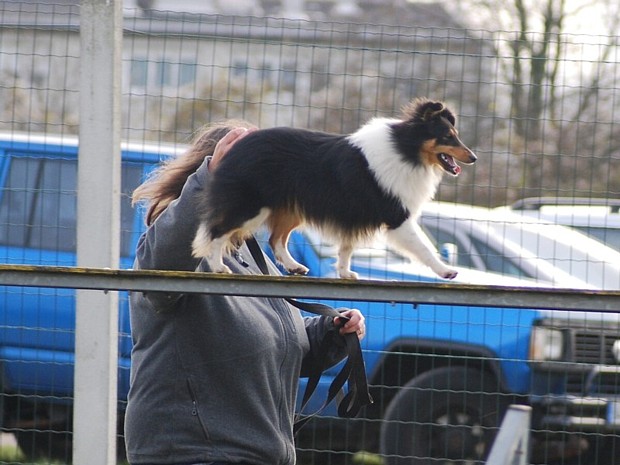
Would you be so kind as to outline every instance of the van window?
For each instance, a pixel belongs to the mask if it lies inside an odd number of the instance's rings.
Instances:
[[[580,226],[575,226],[575,228],[581,231],[615,249],[620,251],[620,229],[613,227]]]
[[[69,252],[76,252],[76,215],[77,163],[74,158],[20,156],[10,156],[9,169],[0,201],[0,244],[7,246]],[[143,170],[142,164],[123,164],[121,177],[121,255],[130,255],[132,251],[132,232],[134,228],[134,216],[130,201],[130,195],[140,181]]]
[[[513,259],[518,257],[511,257],[505,253],[496,251],[488,242],[480,240],[477,238],[471,237],[472,244],[474,245],[485,264],[486,268],[486,271],[516,276],[522,278],[530,278],[535,279],[535,277],[530,275],[513,261]]]

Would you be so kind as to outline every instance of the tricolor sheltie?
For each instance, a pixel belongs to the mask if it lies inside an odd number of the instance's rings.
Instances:
[[[422,238],[416,220],[423,204],[432,198],[444,172],[456,177],[462,171],[455,160],[470,165],[478,158],[458,137],[453,113],[441,102],[417,99],[404,108],[402,119],[374,118],[350,136],[281,127],[256,131],[235,143],[216,169],[209,176],[200,226],[193,242],[193,255],[206,258],[213,272],[231,272],[222,260],[223,254],[265,223],[271,232],[270,243],[276,258],[291,274],[306,274],[308,269],[294,260],[288,251],[287,244],[291,231],[305,223],[314,226],[339,244],[337,270],[341,278],[357,278],[350,269],[351,255],[357,243],[384,229],[388,242],[398,250],[421,261],[443,278],[452,279],[458,273],[441,262],[436,252]]]

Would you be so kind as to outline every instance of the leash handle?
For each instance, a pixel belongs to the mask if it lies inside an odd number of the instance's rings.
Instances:
[[[344,385],[348,382],[348,391],[339,402],[338,409],[338,415],[347,418],[355,417],[363,406],[374,403],[369,391],[364,361],[359,340],[356,333],[348,333],[340,337],[344,338],[347,360],[340,372],[335,377],[329,389],[327,398],[317,411],[303,418],[299,418],[316,388],[320,379],[323,369],[322,364],[316,364],[312,373],[310,374],[302,400],[300,411],[294,424],[294,430],[295,434],[313,417],[319,413],[344,390]],[[312,303],[299,301],[295,299],[285,298],[288,303],[303,311],[325,316],[338,317],[340,322],[336,329],[343,325],[349,319],[330,306],[320,303]],[[255,238],[253,236],[245,240],[248,248],[261,272],[265,275],[270,274],[263,252]],[[326,360],[330,347],[333,343],[334,332],[328,332],[321,342],[318,359]]]

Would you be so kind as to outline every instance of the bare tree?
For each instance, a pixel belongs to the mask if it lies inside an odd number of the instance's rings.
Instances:
[[[611,130],[606,132],[600,129],[612,121],[613,107],[598,104],[610,97],[619,84],[616,74],[609,71],[613,65],[611,58],[618,47],[617,29],[620,24],[620,7],[615,0],[599,0],[595,2],[584,0],[511,0],[506,2],[497,0],[470,0],[465,2],[474,21],[478,19],[480,28],[493,24],[499,40],[494,41],[504,80],[510,88],[510,108],[506,115],[511,126],[510,151],[515,154],[528,154],[521,167],[520,184],[515,195],[543,194],[547,190],[556,194],[561,190],[587,195],[592,191],[603,193],[620,190],[620,184],[606,176],[600,176],[594,171],[607,172],[608,164],[592,163],[592,159],[608,161],[620,153],[619,129],[612,124]],[[588,25],[588,38],[596,42],[588,44],[577,28]],[[599,31],[600,36],[593,36],[591,31]],[[568,172],[572,173],[570,177],[560,175]]]

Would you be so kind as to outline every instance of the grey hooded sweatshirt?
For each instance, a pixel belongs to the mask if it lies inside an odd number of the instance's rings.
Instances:
[[[303,319],[299,311],[281,299],[190,294],[143,293],[135,292],[130,295],[130,310],[133,344],[130,388],[125,423],[125,434],[128,457],[130,464],[182,464],[213,461],[240,462],[259,465],[295,464],[295,453],[292,427],[299,378],[313,366],[320,342],[326,332],[333,329],[333,319],[321,317]],[[136,269],[208,271],[208,264],[191,256],[191,243],[197,229],[196,198],[203,194],[203,184],[209,181],[206,162],[187,181],[179,198],[166,209],[140,239],[135,264]],[[241,274],[261,274],[247,249],[244,245],[237,254],[225,262],[234,272]],[[335,345],[331,358],[334,364],[343,357],[342,348]]]

